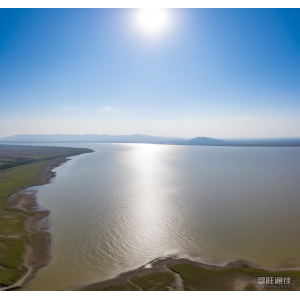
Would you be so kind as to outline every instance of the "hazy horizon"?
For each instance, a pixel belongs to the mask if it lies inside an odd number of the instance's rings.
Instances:
[[[56,135],[75,136],[93,135],[102,136],[102,135],[109,136],[137,136],[135,135],[142,136],[148,136],[160,138],[167,138],[172,139],[170,138],[179,139],[191,139],[196,138],[201,136],[186,137],[174,136],[159,136],[149,135],[137,133],[128,134],[120,135],[122,134],[109,135],[105,133],[97,134],[84,133],[82,134],[74,134],[68,133],[64,134],[60,133],[48,134],[39,133],[37,134],[17,134],[9,136],[0,136],[0,139],[16,136],[28,136],[26,135],[32,136],[30,135],[37,136],[58,136]],[[231,140],[238,139],[285,139],[300,138],[300,136],[272,137],[267,136],[261,137],[251,137],[249,138],[241,136],[237,137],[218,137],[206,136],[203,138],[220,139],[233,139]]]
[[[296,137],[300,135],[300,35],[300,9],[165,9],[166,21],[159,28],[152,21],[142,24],[137,21],[140,9],[0,9],[0,76],[1,84],[0,137],[22,134],[87,134],[128,135],[139,133],[153,136],[191,138],[197,137],[228,138],[271,138]]]

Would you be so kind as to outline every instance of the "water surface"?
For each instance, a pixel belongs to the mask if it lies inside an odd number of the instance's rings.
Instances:
[[[51,145],[81,147],[95,149],[96,153],[84,154],[73,158],[67,163],[55,169],[57,176],[52,183],[39,188],[38,199],[41,205],[51,210],[51,232],[53,236],[53,258],[50,264],[38,271],[36,277],[27,284],[25,290],[61,290],[77,285],[113,277],[122,272],[135,268],[161,256],[174,255],[191,258],[209,263],[222,264],[230,260],[244,259],[264,267],[300,267],[299,213],[300,209],[300,148],[281,148],[261,147],[257,148],[235,147],[212,147],[136,144],[59,144]]]

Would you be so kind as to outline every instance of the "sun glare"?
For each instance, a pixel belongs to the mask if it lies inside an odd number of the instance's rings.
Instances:
[[[165,9],[140,9],[137,14],[136,19],[138,27],[143,31],[149,34],[155,34],[159,33],[167,27],[169,22],[169,18],[167,13]]]

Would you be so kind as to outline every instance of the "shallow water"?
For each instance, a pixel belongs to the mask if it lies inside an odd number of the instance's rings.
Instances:
[[[52,183],[39,188],[38,197],[39,203],[51,211],[51,232],[53,236],[53,258],[50,264],[38,271],[36,277],[27,284],[24,290],[59,290],[86,283],[113,277],[122,272],[135,268],[161,256],[170,255],[189,257],[209,263],[222,264],[229,260],[244,259],[264,267],[300,267],[299,213],[300,209],[300,148],[267,148],[178,146],[170,145],[132,144],[60,144],[51,145],[93,148],[96,152],[75,157],[66,164],[55,169],[57,176]]]

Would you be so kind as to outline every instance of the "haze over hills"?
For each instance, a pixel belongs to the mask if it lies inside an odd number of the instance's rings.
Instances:
[[[202,145],[220,145],[229,142],[216,139],[204,137],[199,137],[192,139],[175,138],[167,137],[161,137],[146,135],[137,134],[131,135],[105,135],[107,134],[99,135],[92,134],[76,135],[67,135],[63,134],[49,135],[16,135],[0,139],[0,142],[21,143],[43,143],[72,142],[84,142],[117,143],[148,143],[171,144],[179,144]]]
[[[204,137],[196,137],[196,138],[189,140],[188,139],[188,144],[193,145],[219,145],[224,144],[229,142],[227,142],[222,140],[210,138]]]
[[[62,134],[48,135],[30,135],[24,134],[22,135],[16,135],[3,138],[0,138],[0,143],[59,143],[82,142],[111,143],[147,143],[162,144],[185,145],[214,146],[300,146],[300,138],[283,138],[245,139],[217,139],[205,137],[197,137],[192,139],[188,139],[167,137],[161,137],[137,134],[131,135],[108,135],[104,134],[100,135],[93,134],[75,135]]]
[[[0,139],[1,142],[46,142],[46,143],[51,142],[99,142],[122,143],[164,143],[167,141],[176,140],[174,141],[180,140],[184,139],[158,137],[147,135],[133,134],[135,135],[108,135],[104,134],[100,135],[92,134],[76,135],[66,134],[44,135],[29,135],[23,134],[25,135],[16,135]]]

